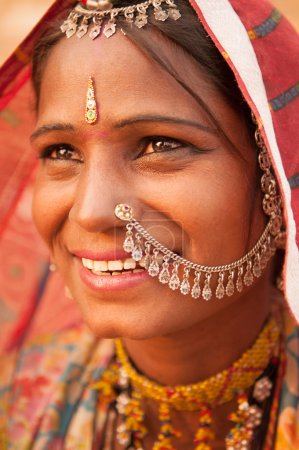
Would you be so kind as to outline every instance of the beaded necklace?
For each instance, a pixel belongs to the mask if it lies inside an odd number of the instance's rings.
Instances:
[[[138,373],[130,362],[122,343],[119,339],[115,340],[116,357],[104,373],[99,381],[91,387],[100,391],[100,401],[115,405],[117,413],[120,417],[121,424],[117,428],[117,440],[125,450],[143,449],[143,441],[147,433],[145,422],[145,415],[142,405],[143,399],[151,399],[158,403],[159,409],[160,431],[152,450],[175,450],[172,440],[181,436],[181,432],[173,427],[171,417],[171,410],[184,411],[198,411],[198,428],[194,437],[195,450],[211,450],[213,441],[215,437],[212,427],[212,410],[218,405],[225,404],[237,396],[238,410],[230,415],[229,420],[235,424],[225,439],[226,449],[231,450],[249,450],[262,421],[264,408],[275,392],[276,399],[272,398],[272,403],[275,408],[280,391],[280,383],[275,383],[267,373],[282,373],[279,356],[281,360],[281,325],[277,317],[271,317],[264,326],[253,345],[229,368],[201,382],[184,386],[163,386]],[[270,420],[273,429],[274,416],[271,410]],[[269,445],[269,439],[274,437],[272,433],[265,438]]]

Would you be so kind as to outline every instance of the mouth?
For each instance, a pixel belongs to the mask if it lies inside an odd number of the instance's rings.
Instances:
[[[136,262],[134,259],[130,258],[114,260],[94,260],[85,258],[81,258],[82,266],[88,270],[95,275],[100,276],[116,276],[125,275],[133,273],[140,273],[145,272],[145,258],[143,257],[140,261]]]

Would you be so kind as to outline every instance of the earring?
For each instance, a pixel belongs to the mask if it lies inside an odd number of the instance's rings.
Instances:
[[[88,124],[93,124],[96,122],[97,118],[97,107],[95,97],[94,85],[93,82],[92,77],[89,77],[88,83],[88,87],[86,97],[85,115],[85,119]]]

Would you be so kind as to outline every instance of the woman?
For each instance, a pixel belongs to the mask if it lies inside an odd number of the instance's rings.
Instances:
[[[298,38],[283,17],[266,2],[252,2],[250,8],[243,0],[210,2],[203,0],[189,3],[182,1],[112,2],[88,0],[72,8],[69,1],[55,3],[44,20],[2,70],[3,137],[15,148],[9,154],[3,185],[8,186],[3,207],[3,252],[13,247],[25,272],[22,282],[16,270],[11,274],[17,281],[5,284],[7,325],[3,346],[8,356],[3,360],[3,448],[128,449],[294,449],[298,447],[298,347],[298,279],[299,269],[296,224],[298,220],[298,170],[296,112],[298,105]],[[49,275],[46,252],[33,233],[26,209],[34,176],[33,219],[50,252],[51,268],[57,268],[67,289],[67,297],[62,298],[59,274]],[[31,55],[34,44],[32,74],[34,97],[29,104],[30,89],[24,51]],[[22,138],[31,126],[32,150],[27,153]],[[35,101],[36,122],[30,122],[29,114]],[[19,128],[16,138],[12,132],[12,126]],[[20,230],[26,234],[26,242],[20,238]],[[21,170],[12,169],[21,160]],[[74,304],[78,304],[83,325]]]

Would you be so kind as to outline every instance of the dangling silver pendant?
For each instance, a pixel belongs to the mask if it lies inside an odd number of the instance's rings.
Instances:
[[[128,224],[126,228],[127,228],[126,237],[124,242],[123,245],[124,250],[128,253],[130,253],[133,251],[134,247],[135,246],[133,237],[132,228],[133,228],[131,224]]]
[[[192,298],[196,299],[200,297],[201,293],[200,280],[201,273],[200,272],[196,272],[195,277],[194,284],[192,288],[191,294]]]
[[[150,264],[148,270],[149,275],[153,277],[157,276],[159,273],[160,268],[157,259],[157,257],[159,253],[155,248],[154,253]]]
[[[224,297],[225,293],[225,289],[223,281],[224,279],[224,274],[223,272],[219,274],[219,278],[218,283],[216,290],[216,296],[218,299],[222,299]]]
[[[257,254],[254,261],[253,268],[252,270],[254,275],[256,278],[260,277],[262,272],[261,269],[260,258],[259,254]]]
[[[206,273],[206,277],[203,290],[202,293],[202,297],[205,299],[203,300],[209,301],[212,297],[212,291],[210,285],[211,273]]]
[[[101,26],[99,23],[98,25],[94,25],[89,34],[89,37],[93,40],[95,39],[100,35],[101,31]]]
[[[141,238],[139,234],[136,234],[136,240],[135,245],[132,251],[132,258],[137,262],[141,260],[143,255],[143,252],[141,244]]]
[[[227,296],[232,296],[234,293],[235,289],[233,281],[234,273],[232,270],[229,275],[228,281],[225,292],[226,292]]]
[[[180,287],[180,291],[183,295],[187,295],[190,291],[190,287],[189,278],[190,269],[186,268],[185,267],[184,273],[184,277]]]
[[[247,264],[246,271],[244,277],[244,283],[246,286],[250,286],[253,282],[253,275],[251,271],[251,262],[248,262]]]
[[[115,34],[116,30],[116,24],[114,20],[110,20],[106,25],[104,29],[104,35],[108,38]]]
[[[237,291],[240,292],[238,293],[242,292],[243,288],[243,280],[242,282],[243,269],[244,268],[240,267],[239,266],[237,279],[236,284]]]
[[[179,263],[175,262],[173,264],[173,270],[172,275],[169,282],[169,287],[173,290],[175,290],[179,288],[180,284],[180,280],[178,276],[178,271]]]
[[[169,265],[169,258],[165,257],[165,259],[162,265],[162,269],[159,275],[159,281],[163,284],[168,284],[170,280]]]
[[[80,39],[85,35],[87,34],[88,28],[88,21],[86,17],[85,16],[76,34],[79,39]]]

